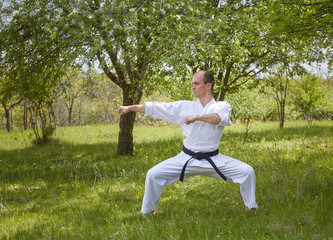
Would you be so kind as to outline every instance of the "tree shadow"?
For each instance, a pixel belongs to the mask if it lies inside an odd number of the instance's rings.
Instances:
[[[182,140],[178,137],[151,141],[139,140],[134,143],[134,155],[128,156],[120,156],[117,152],[117,144],[113,142],[75,144],[53,139],[48,145],[41,147],[30,146],[24,149],[8,150],[0,150],[1,192],[1,204],[5,207],[15,204],[19,206],[15,211],[19,214],[26,212],[49,212],[53,209],[56,215],[64,221],[76,222],[80,228],[87,228],[94,229],[108,221],[103,218],[105,211],[114,208],[114,203],[118,203],[118,208],[127,213],[119,217],[116,221],[133,222],[140,221],[139,206],[141,202],[136,191],[141,192],[141,198],[144,190],[144,179],[147,171],[156,164],[179,153],[182,148]],[[273,155],[276,150],[283,157],[274,159],[274,165],[270,159],[255,164],[258,181],[258,199],[262,201],[267,205],[272,203],[277,204],[282,200],[300,198],[307,196],[314,200],[319,196],[328,197],[332,192],[330,182],[331,170],[325,166],[314,166],[310,157],[302,161],[298,161],[287,154],[288,149],[271,149]],[[222,190],[215,191],[221,186],[212,186],[207,188],[207,181],[203,180],[201,184],[194,185],[192,190],[186,192],[188,196],[181,197],[179,201],[173,197],[163,200],[166,207],[158,217],[163,220],[168,219],[172,221],[174,215],[197,212],[196,217],[200,216],[196,209],[203,207],[199,200],[206,200],[219,204],[218,208],[210,208],[208,204],[204,209],[208,214],[201,218],[207,222],[216,210],[223,212],[229,218],[240,212],[235,208],[228,208],[230,201],[220,199],[226,197],[241,203],[239,192],[235,193],[234,188],[224,187],[233,183],[222,184]],[[251,140],[255,142],[266,141],[273,141],[277,138],[288,140],[302,138],[306,139],[327,136],[332,133],[333,127],[315,126],[302,126],[298,127],[286,127],[283,131],[258,130],[254,133],[256,137]],[[101,190],[96,201],[86,200],[91,204],[81,208],[82,212],[74,211],[72,215],[66,212],[66,204],[58,204],[57,202],[86,198],[87,193],[91,193],[98,183],[102,184],[101,188],[110,186],[114,184],[120,184],[121,188],[130,187],[125,190],[115,188],[110,190]],[[236,148],[249,154],[257,151],[257,146],[239,144]],[[226,142],[230,141],[237,142],[239,138],[239,133],[227,132],[224,136]],[[25,235],[33,236],[34,232],[20,229],[13,238]],[[42,229],[47,223],[40,222],[33,226],[38,229]],[[66,237],[72,234],[65,231],[56,235]],[[82,213],[85,217],[86,221],[80,225]],[[33,210],[27,210],[31,204],[35,205]],[[133,183],[139,186],[137,190],[133,189]],[[58,216],[58,212],[65,212],[64,216]],[[279,198],[274,192],[283,193]],[[92,232],[87,231],[84,236],[89,236]],[[181,206],[172,210],[177,204]],[[85,201],[79,201],[78,206]],[[184,181],[186,185],[192,183]],[[225,148],[222,142],[221,149]],[[174,193],[175,189],[170,190]]]
[[[24,149],[6,150],[0,150],[0,169],[1,173],[0,180],[2,184],[0,191],[2,197],[1,201],[3,206],[15,203],[24,205],[28,205],[30,201],[43,200],[54,197],[53,194],[64,193],[62,197],[71,198],[81,194],[88,189],[92,188],[99,182],[109,182],[111,183],[119,181],[130,182],[139,180],[144,187],[144,180],[146,172],[152,167],[159,162],[175,155],[181,151],[181,142],[177,144],[177,139],[167,139],[150,142],[139,142],[135,144],[135,150],[134,155],[120,156],[117,152],[117,147],[116,143],[76,144],[69,143],[57,140],[53,140],[48,144],[41,147],[31,146]]]
[[[91,144],[87,143],[83,144],[75,144],[53,139],[49,144],[41,147],[31,146],[24,149],[6,150],[0,150],[1,182],[7,185],[7,189],[1,189],[2,194],[10,196],[15,195],[18,189],[29,195],[34,191],[34,185],[39,185],[55,187],[61,185],[69,185],[78,181],[82,181],[91,186],[97,181],[102,180],[116,180],[120,178],[130,180],[138,177],[142,180],[149,169],[156,164],[177,154],[182,150],[182,142],[180,138],[176,137],[174,138],[162,139],[155,141],[139,141],[133,144],[135,145],[134,155],[124,156],[120,156],[117,152],[117,144],[113,142],[106,142]],[[313,126],[310,128],[306,126],[288,127],[282,130],[280,137],[268,130],[258,130],[253,133],[256,137],[249,141],[259,142],[263,140],[268,141],[273,141],[277,138],[282,137],[287,140],[301,137],[310,138],[319,137],[333,133],[333,127]],[[226,142],[231,141],[237,141],[239,134],[234,132],[228,132],[224,136]],[[248,146],[237,146],[242,151],[254,152],[256,150],[254,145],[252,148]],[[285,154],[286,149],[279,149],[281,153]],[[223,142],[220,147],[224,150]],[[289,159],[284,159],[285,163]]]

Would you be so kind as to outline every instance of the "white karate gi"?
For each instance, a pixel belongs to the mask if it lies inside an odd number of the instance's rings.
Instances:
[[[145,116],[149,116],[179,125],[183,130],[183,134],[186,138],[184,139],[183,144],[186,148],[194,152],[210,152],[218,149],[224,127],[231,125],[230,119],[231,115],[231,106],[225,101],[216,102],[213,98],[204,108],[199,100],[195,102],[189,101],[180,101],[168,103],[160,102],[145,102]],[[166,160],[158,164],[149,170],[146,176],[145,191],[141,211],[145,214],[151,212],[156,209],[159,200],[164,187],[178,181],[183,167],[186,162],[192,156],[185,154],[183,151],[176,156]],[[240,184],[240,189],[242,197],[246,207],[250,208],[258,208],[255,199],[255,174],[253,168],[249,165],[240,161],[219,153],[218,155],[211,157],[215,164],[228,180]],[[203,175],[216,178],[221,179],[208,161],[204,160],[191,159],[187,165],[184,178],[196,175]],[[217,113],[222,121],[217,125],[206,123],[202,121],[197,121],[188,125],[185,122],[185,117],[193,115]]]

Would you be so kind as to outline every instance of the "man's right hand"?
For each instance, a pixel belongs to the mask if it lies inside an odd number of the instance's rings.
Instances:
[[[129,112],[129,107],[127,106],[120,106],[118,109],[118,114],[123,115]]]
[[[122,115],[126,114],[131,111],[139,112],[141,113],[145,113],[145,105],[143,104],[139,105],[134,105],[124,106],[120,106],[118,109],[118,114]]]

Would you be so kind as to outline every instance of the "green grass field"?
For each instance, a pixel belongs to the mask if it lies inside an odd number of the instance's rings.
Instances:
[[[181,151],[182,141],[181,129],[172,126],[156,127],[134,127],[135,156],[119,156],[116,151],[117,147],[118,127],[113,125],[70,127],[57,129],[52,141],[47,146],[37,147],[32,145],[29,131],[0,132],[0,239],[7,239],[238,239],[333,239],[333,153],[332,148],[333,122],[316,122],[310,126],[304,122],[287,122],[284,130],[278,130],[278,123],[255,123],[251,126],[248,139],[244,140],[244,127],[238,124],[226,128],[220,146],[220,152],[248,163],[255,168],[257,180],[257,201],[260,209],[255,213],[245,211],[239,190],[239,185],[205,177],[199,176],[166,187],[161,197],[156,216],[142,216],[140,211],[144,188],[145,175],[149,168]]]

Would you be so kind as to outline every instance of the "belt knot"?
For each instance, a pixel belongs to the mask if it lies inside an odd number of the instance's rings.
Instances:
[[[227,179],[221,172],[217,167],[211,158],[211,157],[215,156],[219,153],[218,149],[214,151],[210,152],[202,153],[204,152],[194,152],[188,149],[184,146],[183,147],[183,152],[191,156],[191,158],[187,160],[182,169],[180,177],[180,181],[182,181],[184,180],[185,170],[188,163],[192,158],[194,158],[198,160],[200,160],[204,159],[208,161],[214,169],[223,180],[227,181]]]
[[[199,160],[210,158],[209,157],[209,156],[204,153],[200,152],[196,152],[198,153],[194,153],[196,154],[191,157],[198,159]]]

